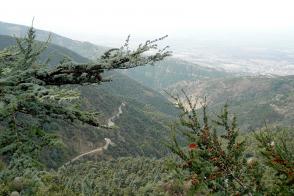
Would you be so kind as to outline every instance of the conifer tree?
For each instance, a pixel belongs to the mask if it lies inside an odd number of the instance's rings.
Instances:
[[[0,51],[0,156],[1,160],[5,162],[7,166],[6,172],[0,172],[0,179],[7,179],[7,175],[13,177],[23,175],[27,169],[42,169],[43,166],[39,160],[39,153],[45,147],[58,144],[59,142],[57,137],[49,134],[45,131],[43,126],[45,122],[49,122],[55,119],[63,120],[72,123],[80,122],[97,127],[100,126],[97,112],[91,112],[82,110],[74,104],[79,97],[79,92],[75,91],[70,88],[73,85],[82,85],[99,84],[109,80],[102,77],[102,73],[109,70],[122,69],[127,69],[148,64],[152,64],[163,59],[171,54],[166,47],[162,49],[158,49],[157,42],[167,37],[165,36],[161,38],[145,42],[133,50],[129,49],[129,37],[121,48],[108,50],[98,61],[81,64],[77,64],[67,60],[62,61],[56,66],[50,66],[39,62],[38,57],[46,48],[50,39],[44,44],[37,43],[35,40],[36,33],[32,26],[28,31],[27,35],[24,39],[17,38],[17,45],[8,49]]]
[[[178,97],[173,96],[177,106],[182,112],[180,116],[180,123],[182,127],[174,131],[172,142],[166,144],[169,148],[178,158],[175,163],[184,187],[188,185],[188,194],[208,194],[241,195],[245,194],[252,195],[255,193],[262,193],[263,189],[263,185],[261,181],[263,171],[258,162],[247,160],[245,156],[245,141],[238,138],[238,131],[236,117],[229,115],[228,108],[226,104],[216,120],[211,120],[207,113],[207,107],[206,103],[202,103],[202,115],[198,114],[197,104],[192,102],[192,99],[183,92],[185,96],[185,100],[186,104]],[[178,141],[178,138],[184,138],[184,141]],[[176,134],[178,132],[181,134]]]

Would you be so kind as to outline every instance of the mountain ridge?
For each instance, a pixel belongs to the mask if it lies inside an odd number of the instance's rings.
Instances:
[[[36,39],[40,41],[46,41],[48,38],[50,34],[51,36],[51,43],[54,44],[64,47],[65,47],[89,59],[95,59],[103,54],[106,50],[111,49],[108,47],[102,46],[98,46],[89,42],[84,42],[71,39],[48,31],[37,29],[36,30],[36,35],[37,35]],[[0,21],[0,35],[6,35],[20,37],[24,37],[29,27],[24,25],[15,24],[3,22]]]

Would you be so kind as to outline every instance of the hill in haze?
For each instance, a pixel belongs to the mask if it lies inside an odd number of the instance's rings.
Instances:
[[[43,62],[47,60],[48,57],[50,60],[50,62],[48,62],[52,65],[55,65],[59,63],[64,57],[68,57],[75,62],[84,63],[89,62],[89,59],[86,58],[68,49],[55,44],[50,43],[47,48],[40,56],[40,61]],[[0,50],[14,45],[16,44],[16,42],[15,38],[10,36],[4,35],[0,35]]]
[[[175,94],[184,89],[189,96],[201,98],[207,97],[209,109],[215,113],[220,110],[225,103],[228,103],[232,112],[238,116],[238,123],[243,130],[253,129],[257,128],[264,127],[266,122],[268,125],[287,126],[294,126],[294,115],[293,111],[294,107],[294,76],[277,76],[273,77],[261,76],[242,76],[244,77],[221,78],[194,81],[181,85],[173,86],[167,89]]]
[[[42,30],[37,29],[36,34],[37,35],[36,39],[40,41],[45,41],[47,40],[49,35],[51,35],[51,43],[54,44],[67,48],[89,59],[95,59],[99,56],[103,54],[107,49],[110,49],[108,47],[100,46],[95,45],[89,42],[83,42],[71,39],[54,33]],[[24,37],[26,34],[29,27],[27,26],[21,25],[2,22],[0,20],[0,35],[6,35],[20,37]]]
[[[156,64],[156,66],[148,66],[138,67],[134,69],[126,70],[120,72],[148,87],[160,92],[164,89],[168,87],[177,83],[194,80],[197,78],[203,79],[204,78],[225,77],[231,75],[221,69],[210,68],[179,59],[175,58],[169,58],[165,60]],[[74,40],[58,35],[54,33],[51,33],[52,37],[51,43],[60,46],[67,48],[88,59],[94,60],[109,48],[102,46],[98,46],[88,42],[82,42]],[[8,23],[0,22],[0,35],[10,35],[24,36],[28,28],[27,26],[20,25]],[[46,41],[50,32],[37,29],[37,39],[41,41]]]
[[[180,59],[172,58],[168,58],[158,63],[156,66],[149,66],[151,65],[136,68],[136,69],[125,70],[121,71],[123,73],[146,86],[154,89],[158,91],[161,91],[170,87],[174,85],[183,84],[190,81],[207,79],[214,78],[220,78],[229,77],[233,75],[221,70],[217,70],[217,69],[200,66]]]

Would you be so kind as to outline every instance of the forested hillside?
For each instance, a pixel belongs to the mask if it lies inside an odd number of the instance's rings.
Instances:
[[[86,109],[100,113],[99,118],[106,127],[110,118],[118,113],[120,105],[124,102],[125,106],[121,108],[123,113],[120,117],[113,119],[115,126],[111,129],[94,129],[88,126],[79,125],[71,126],[66,125],[62,122],[51,122],[48,129],[56,129],[58,127],[64,131],[58,133],[63,139],[66,145],[66,150],[59,153],[64,153],[64,157],[52,162],[52,157],[44,157],[50,166],[56,167],[78,154],[92,150],[104,144],[104,138],[110,138],[115,143],[115,147],[111,147],[105,156],[99,156],[95,158],[108,158],[124,156],[133,156],[142,155],[152,157],[161,157],[168,152],[162,145],[162,141],[157,138],[165,138],[168,134],[169,130],[168,126],[177,113],[171,103],[159,93],[145,87],[133,80],[117,72],[110,72],[104,75],[104,77],[114,80],[103,85],[86,86],[77,88],[81,91],[82,98],[82,106]],[[69,58],[76,62],[81,63],[91,61],[65,48],[50,43],[48,47],[40,57],[40,62],[44,62],[48,58],[50,58],[49,64],[53,65],[59,62],[65,57]],[[0,48],[11,46],[16,43],[15,38],[7,36],[0,36]]]
[[[130,49],[128,38],[122,48],[109,50],[102,54],[93,52],[96,46],[92,45],[86,49],[84,43],[75,41],[52,34],[60,41],[57,45],[35,40],[37,34],[47,35],[30,27],[25,37],[15,39],[6,35],[0,37],[0,195],[62,195],[66,196],[81,195],[85,196],[100,195],[250,195],[294,195],[294,189],[294,153],[293,137],[294,81],[293,76],[243,76],[233,75],[223,71],[199,66],[181,60],[169,58],[171,54],[167,47],[159,48],[157,42],[164,40],[166,36],[140,44],[136,49]],[[21,33],[25,27],[1,23],[0,31],[9,34],[15,31]],[[69,44],[74,51],[62,47],[63,43]],[[167,90],[169,99],[162,95],[162,90]],[[82,57],[88,50],[93,51]],[[137,79],[139,83],[125,75]]]
[[[122,156],[139,156],[162,157],[167,153],[167,149],[162,147],[162,139],[166,138],[169,120],[176,113],[169,102],[161,95],[150,89],[146,88],[125,76],[114,72],[108,72],[108,75],[102,74],[105,70],[134,67],[158,61],[169,55],[168,51],[161,50],[154,55],[146,56],[137,55],[151,49],[157,49],[157,46],[146,43],[143,47],[139,46],[137,50],[125,54],[123,49],[114,54],[109,52],[104,54],[100,61],[94,62],[83,62],[84,58],[78,59],[79,55],[66,49],[52,45],[48,47],[47,43],[35,42],[35,29],[30,28],[25,38],[16,38],[15,43],[8,37],[2,37],[0,45],[16,44],[15,47],[4,48],[0,53],[1,95],[1,110],[0,114],[1,120],[0,142],[1,150],[1,169],[0,178],[6,182],[1,185],[1,194],[5,194],[10,190],[9,180],[17,179],[17,175],[27,179],[30,187],[14,188],[26,195],[34,194],[44,189],[38,190],[40,186],[34,183],[43,181],[44,179],[33,180],[32,178],[38,178],[42,169],[56,169],[62,167],[67,167],[75,161],[83,160],[84,156],[93,152],[94,156],[85,156],[86,159],[103,160],[108,160]],[[78,62],[71,61],[69,56],[55,65],[44,64],[39,55],[43,52],[48,55],[51,48],[58,51],[58,56],[52,56],[56,62],[65,53],[69,55],[73,54]],[[119,79],[115,84],[99,88],[99,83],[110,83],[109,79]]]
[[[275,76],[271,77],[265,76],[253,76],[247,77],[243,77],[236,77],[224,79],[225,78],[203,80],[192,82],[188,82],[184,84],[170,87],[169,91],[175,93],[180,93],[181,88],[185,90],[189,96],[203,98],[206,96],[209,107],[209,109],[215,112],[221,109],[224,104],[228,103],[232,112],[238,115],[238,124],[242,127],[244,131],[259,128],[265,126],[265,124],[276,126],[293,126],[294,121],[293,116],[294,100],[293,102],[294,82],[294,76]]]

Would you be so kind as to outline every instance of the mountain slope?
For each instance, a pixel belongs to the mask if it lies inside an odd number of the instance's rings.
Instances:
[[[47,49],[40,55],[40,59],[42,63],[43,62],[47,60],[48,57],[50,60],[49,64],[54,65],[58,64],[64,57],[69,57],[75,62],[84,63],[89,62],[89,59],[86,58],[66,48],[59,46],[55,44],[49,44]],[[4,35],[0,35],[0,50],[16,44],[16,41],[14,37]]]
[[[60,136],[66,145],[66,149],[58,152],[43,153],[43,160],[51,167],[57,167],[61,164],[80,154],[102,147],[105,143],[104,138],[109,138],[115,145],[108,148],[101,156],[96,157],[100,159],[108,159],[123,156],[137,156],[142,155],[152,157],[161,157],[168,152],[162,145],[162,140],[168,136],[169,129],[168,124],[176,114],[176,111],[168,100],[158,93],[117,72],[105,73],[105,77],[111,77],[114,81],[98,85],[76,86],[72,88],[77,88],[81,91],[82,101],[82,107],[89,110],[99,112],[102,125],[107,125],[108,119],[117,114],[122,103],[125,103],[125,107],[121,108],[122,113],[118,118],[112,119],[115,125],[112,129],[96,128],[79,124],[69,124],[66,122],[58,121],[45,125],[48,131],[56,133]],[[65,54],[73,58],[78,62],[82,62],[88,60],[67,49],[51,44],[47,50],[54,50],[55,52],[52,58],[55,62]],[[10,36],[1,36],[0,43],[0,47],[8,46],[15,43]],[[51,52],[45,52],[45,56]]]
[[[191,82],[183,86],[177,86],[177,90],[174,88],[169,90],[175,93],[181,89],[183,87],[188,94],[194,97],[202,97],[206,96],[210,110],[217,111],[226,103],[230,105],[230,110],[238,116],[238,122],[242,129],[245,130],[252,128],[256,128],[265,126],[265,123],[274,125],[285,126],[294,126],[294,76],[283,76],[275,77],[257,76],[251,77],[240,77],[212,79],[200,81]]]
[[[83,42],[75,40],[70,39],[66,37],[61,36],[57,34],[42,30],[37,30],[36,32],[37,36],[37,40],[42,41],[43,41],[47,40],[49,35],[51,34],[51,43],[54,44],[67,48],[89,59],[94,59],[103,54],[108,48],[103,46],[98,46],[93,44],[89,42]],[[12,36],[21,37],[25,36],[27,31],[29,27],[27,26],[21,25],[2,22],[0,20],[0,35],[5,35]]]
[[[175,85],[188,81],[192,81],[196,79],[201,79],[214,78],[227,77],[232,75],[228,73],[221,70],[217,70],[212,68],[204,67],[179,59],[173,58],[168,58],[159,63],[155,66],[149,66],[139,67],[135,69],[128,70],[124,70],[121,72],[144,85],[154,89],[160,91],[169,87]]]

